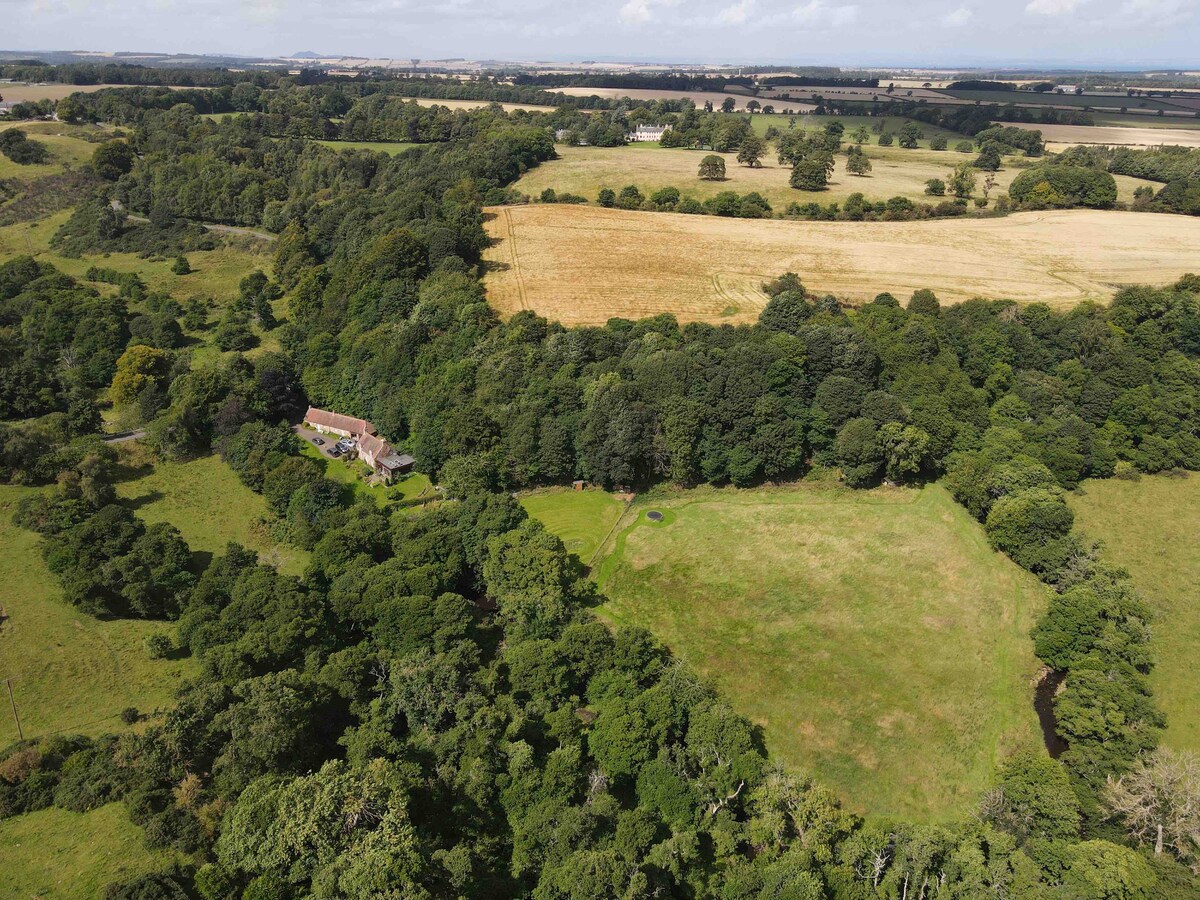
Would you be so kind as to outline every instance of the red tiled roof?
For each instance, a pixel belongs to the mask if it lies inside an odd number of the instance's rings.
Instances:
[[[391,449],[387,442],[374,435],[369,434],[365,434],[359,439],[358,448],[360,454],[365,453],[373,457],[390,453]]]
[[[304,418],[308,423],[361,435],[366,435],[375,431],[374,427],[365,420],[325,410],[309,407]]]

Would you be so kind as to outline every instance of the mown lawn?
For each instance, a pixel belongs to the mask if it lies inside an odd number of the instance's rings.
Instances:
[[[240,483],[230,468],[216,454],[185,462],[158,462],[148,465],[148,457],[137,448],[126,445],[122,452],[125,462],[136,467],[141,476],[118,484],[118,494],[148,523],[167,521],[178,529],[193,551],[208,555],[223,555],[228,542],[235,541],[257,552],[261,561],[290,574],[301,575],[307,563],[308,553],[274,538],[261,520],[267,513],[266,500]]]
[[[414,472],[405,477],[401,476],[390,486],[366,481],[369,471],[365,464],[357,460],[329,458],[307,440],[302,440],[302,454],[321,461],[325,467],[325,476],[331,480],[348,486],[356,496],[365,495],[372,496],[381,507],[398,501],[411,500],[425,495],[430,501],[437,499],[430,479],[422,473]]]
[[[0,599],[0,679],[10,677],[26,739],[61,732],[95,734],[124,730],[119,712],[131,706],[146,714],[172,706],[175,689],[196,670],[193,660],[151,660],[142,645],[148,634],[173,632],[167,623],[136,620],[99,620],[64,603],[57,582],[46,568],[39,549],[40,537],[11,523],[18,501],[35,490],[0,484],[0,583],[5,587]],[[6,746],[19,737],[4,690],[0,710],[0,746]],[[6,866],[0,864],[0,880]]]
[[[1194,537],[1200,532],[1200,477],[1191,473],[1185,478],[1155,476],[1133,481],[1114,479],[1089,481],[1067,498],[1076,515],[1076,525],[1086,536],[1104,541],[1103,559],[1128,569],[1137,587],[1154,612],[1152,648],[1157,663],[1150,677],[1157,704],[1168,714],[1164,743],[1178,750],[1200,751],[1200,681],[1195,674],[1200,661],[1200,605],[1196,593],[1200,582],[1200,557]]]
[[[589,564],[600,545],[617,522],[625,508],[624,502],[616,496],[601,490],[575,491],[571,489],[547,489],[523,495],[519,501],[530,516],[538,520],[551,532],[560,538],[568,551],[576,556],[585,565]]]
[[[947,821],[970,814],[1003,755],[1013,747],[1039,741],[1031,694],[1037,666],[1028,632],[1045,604],[1045,590],[1036,579],[990,549],[982,530],[941,486],[853,492],[831,485],[807,483],[791,487],[748,491],[706,489],[646,494],[633,504],[594,572],[607,601],[599,612],[614,623],[647,626],[679,655],[717,683],[738,710],[762,727],[771,753],[788,766],[812,773],[835,789],[856,812],[924,821]],[[665,514],[660,524],[646,519],[650,509]]]
[[[82,814],[51,808],[0,821],[0,896],[14,900],[89,900],[103,896],[105,885],[117,880],[126,880],[169,867],[173,858],[170,854],[145,850],[140,829],[130,822],[123,804],[113,803]]]

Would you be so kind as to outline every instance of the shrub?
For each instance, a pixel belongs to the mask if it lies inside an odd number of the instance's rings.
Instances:
[[[955,151],[962,153],[970,153],[974,151],[974,144],[970,141],[960,141],[955,146]]]
[[[127,725],[131,725],[137,722],[140,718],[139,711],[134,707],[125,707],[120,714],[121,721]]]
[[[636,186],[629,185],[621,189],[616,201],[616,206],[622,209],[632,210],[641,208],[645,200],[644,196]]]
[[[162,659],[168,657],[175,649],[173,641],[166,634],[156,633],[147,636],[144,640],[143,645],[148,656],[152,659]]]
[[[933,178],[926,181],[925,193],[934,196],[944,196],[946,188],[945,183],[941,178]]]
[[[616,203],[616,193],[611,189],[606,187],[601,189],[598,194],[598,203],[601,207],[608,208],[612,208]]]
[[[878,146],[891,146],[894,141],[894,137],[891,133],[885,132],[879,135],[878,142]]]
[[[936,135],[930,139],[930,149],[936,151],[943,151],[947,149],[947,138],[943,135]]]
[[[12,128],[0,132],[0,152],[14,162],[23,165],[28,165],[44,163],[49,159],[49,153],[45,144],[27,138],[26,133],[18,128]]]

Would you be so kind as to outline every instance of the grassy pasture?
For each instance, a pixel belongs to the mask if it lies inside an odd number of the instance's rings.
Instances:
[[[148,453],[134,445],[123,445],[122,460],[138,477],[118,484],[118,493],[146,523],[168,522],[177,528],[194,552],[209,555],[221,555],[231,540],[257,552],[261,560],[289,574],[301,574],[309,557],[305,551],[274,539],[259,521],[267,512],[265,499],[240,483],[232,470],[214,454],[185,462],[158,461],[150,465]]]
[[[38,536],[14,525],[11,520],[18,502],[34,490],[0,484],[0,582],[6,586],[0,605],[0,678],[11,677],[25,737],[36,737],[58,732],[96,734],[126,729],[118,714],[130,705],[145,713],[172,705],[174,690],[195,670],[192,660],[150,660],[142,644],[147,635],[170,631],[165,623],[133,620],[100,620],[80,612],[63,602],[56,582],[43,563]],[[6,697],[0,719],[0,746],[5,746],[18,738]],[[5,865],[0,862],[0,895],[13,896],[3,891]]]
[[[1164,742],[1173,749],[1200,752],[1200,683],[1195,672],[1200,663],[1200,605],[1195,594],[1200,581],[1200,555],[1196,551],[1193,536],[1200,532],[1200,477],[1191,473],[1184,480],[1165,476],[1144,477],[1137,481],[1113,479],[1086,482],[1081,489],[1068,497],[1078,527],[1085,535],[1104,541],[1104,558],[1128,569],[1155,614],[1152,647],[1158,662],[1150,677],[1157,702],[1167,714],[1168,724]]]
[[[240,280],[255,269],[270,270],[272,260],[269,248],[262,241],[235,239],[224,243],[215,250],[186,254],[193,273],[181,276],[170,271],[175,257],[149,259],[130,253],[87,255],[77,258],[64,257],[50,249],[50,241],[60,225],[70,217],[71,211],[66,210],[40,220],[0,227],[0,263],[19,255],[29,255],[52,264],[61,271],[80,279],[91,266],[139,273],[150,290],[166,292],[179,299],[197,295],[213,298],[219,303],[236,296]],[[99,291],[117,290],[103,284],[95,284]]]
[[[996,218],[907,222],[820,222],[738,219],[541,204],[489,209],[485,225],[496,243],[486,252],[490,270],[485,279],[490,303],[505,316],[527,308],[568,325],[601,324],[615,316],[638,318],[671,311],[682,321],[752,322],[766,303],[759,285],[785,271],[796,271],[811,290],[862,303],[884,290],[906,299],[918,287],[932,288],[945,303],[981,296],[1067,307],[1086,299],[1105,302],[1120,284],[1173,282],[1200,258],[1200,221],[1185,216],[1089,210],[1020,213]]]
[[[395,155],[406,150],[424,145],[419,143],[407,142],[317,140],[316,140],[314,143],[336,150],[367,150]]]
[[[72,134],[72,126],[56,123],[21,123],[8,125],[0,124],[0,131],[15,127],[25,132],[30,139],[46,145],[51,157],[46,163],[28,165],[16,163],[0,153],[0,179],[12,179],[25,184],[42,177],[59,173],[66,168],[78,166],[90,160],[97,146]],[[57,126],[52,132],[38,126],[53,125]]]
[[[539,521],[551,532],[561,539],[569,552],[573,554],[585,565],[589,563],[624,511],[625,503],[615,495],[599,490],[577,491],[564,488],[542,490],[523,495],[519,501],[528,514]]]
[[[975,156],[949,151],[911,150],[867,144],[863,147],[873,166],[868,176],[852,176],[845,171],[846,156],[836,156],[836,169],[827,190],[819,192],[798,191],[789,185],[791,168],[779,165],[772,149],[764,158],[762,167],[751,168],[737,164],[736,153],[719,154],[726,162],[726,181],[705,181],[698,178],[698,166],[707,152],[674,148],[663,148],[652,142],[610,148],[558,146],[559,157],[527,172],[513,187],[535,198],[546,188],[582,195],[594,203],[602,186],[618,191],[626,185],[635,184],[646,195],[666,186],[678,188],[682,193],[703,200],[725,191],[761,193],[779,214],[792,202],[843,203],[850,194],[858,192],[873,200],[883,200],[902,195],[917,202],[937,202],[944,199],[925,195],[926,181],[936,178],[946,179],[952,167]],[[1010,164],[998,172],[992,197],[1003,194],[1021,169]],[[1120,199],[1132,200],[1134,188],[1146,181],[1117,176]]]
[[[853,492],[832,485],[802,484],[778,489],[659,491],[635,500],[603,552],[609,554],[593,571],[608,601],[599,612],[613,623],[647,626],[678,655],[715,681],[738,710],[762,726],[773,756],[832,785],[854,810],[927,821],[950,820],[970,812],[1006,750],[1038,741],[1031,685],[1037,667],[1028,633],[1045,600],[1045,591],[1035,579],[990,549],[981,529],[940,486]],[[645,518],[650,509],[665,513],[659,524]]]
[[[15,900],[85,900],[102,896],[105,886],[112,881],[129,879],[166,868],[174,858],[171,854],[145,850],[140,829],[130,822],[123,804],[112,803],[82,814],[51,808],[0,821],[0,895]]]

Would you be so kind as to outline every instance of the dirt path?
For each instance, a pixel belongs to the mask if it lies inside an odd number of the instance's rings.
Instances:
[[[276,240],[276,235],[271,233],[243,227],[189,220],[207,230],[217,233],[239,235],[261,240],[272,241]],[[147,218],[126,212],[126,217],[128,221],[140,223],[150,222]],[[123,205],[119,200],[113,199],[110,204],[113,209],[119,211],[124,211]]]

